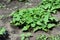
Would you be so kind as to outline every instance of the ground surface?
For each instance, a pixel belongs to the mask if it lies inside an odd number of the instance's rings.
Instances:
[[[9,34],[9,39],[6,40],[20,40],[20,36],[18,36],[22,33],[21,30],[22,29],[14,28],[11,27],[9,21],[10,23],[11,18],[10,17],[6,17],[7,16],[12,13],[12,11],[23,8],[35,7],[36,6],[42,1],[38,0],[32,0],[30,1],[28,2],[30,3],[25,2],[27,3],[14,1],[8,4],[1,2],[2,3],[5,5],[6,5],[6,7],[1,9],[0,10],[0,15],[4,15],[5,17],[3,18],[2,19],[1,21],[0,19],[0,26],[5,26],[8,31],[10,35]],[[50,31],[49,32],[39,31],[38,31],[35,33],[32,32],[33,37],[30,38],[30,40],[35,40],[36,35],[40,34],[53,35],[60,34],[60,27],[59,26],[54,28]],[[59,20],[60,18],[60,12],[59,12],[55,15],[53,16],[56,16]]]

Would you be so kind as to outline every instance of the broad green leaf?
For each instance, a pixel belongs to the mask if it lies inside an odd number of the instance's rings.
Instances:
[[[0,35],[3,35],[5,33],[6,29],[2,27],[1,29],[0,27]]]
[[[42,28],[38,26],[34,28],[33,31],[34,32]]]
[[[46,27],[48,27],[46,25],[42,24],[41,28],[42,26],[42,30],[47,31]]]
[[[48,30],[49,29],[42,28],[42,30],[47,32]]]
[[[53,21],[55,18],[56,17],[50,17],[49,19]]]
[[[21,24],[17,22],[15,25],[18,26]]]
[[[48,24],[48,28],[51,28],[56,25],[54,24]]]
[[[25,37],[21,37],[21,40],[25,40]]]
[[[23,27],[22,31],[24,31],[28,30],[30,26],[28,25],[27,25]]]
[[[31,27],[35,27],[36,24],[33,23],[32,22]]]
[[[59,20],[55,17],[50,17],[50,20],[54,21],[53,20],[57,21]]]
[[[29,24],[29,23],[33,22],[33,19],[31,18],[27,18],[26,22]]]
[[[43,24],[39,21],[37,21],[37,25],[41,25]]]
[[[45,24],[47,24],[47,23],[49,20],[48,21],[50,14],[48,11],[47,13],[44,18],[45,19],[43,19]]]
[[[56,13],[57,13],[57,10],[55,10],[51,12]]]

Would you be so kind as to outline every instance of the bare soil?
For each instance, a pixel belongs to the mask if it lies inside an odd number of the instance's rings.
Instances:
[[[2,1],[0,2],[3,3],[5,6],[6,4],[6,7],[1,9],[0,10],[0,15],[4,15],[4,16],[0,21],[0,26],[3,26],[8,30],[9,34],[9,38],[6,40],[20,40],[20,36],[18,35],[22,34],[22,33],[21,29],[15,28],[13,28],[10,26],[10,22],[11,18],[6,16],[8,16],[8,15],[12,13],[12,11],[14,11],[18,9],[28,8],[37,6],[41,1],[39,0],[31,0],[28,2],[22,2],[14,1],[8,4],[9,3],[5,3]],[[41,30],[36,32],[36,33],[31,32],[33,36],[33,37],[30,38],[30,40],[35,40],[36,36],[40,34],[46,34],[47,36],[50,35],[55,35],[60,34],[60,27],[58,26],[54,28],[48,32],[41,31]],[[57,12],[56,16],[55,14],[54,16],[58,18],[60,21],[60,12]]]

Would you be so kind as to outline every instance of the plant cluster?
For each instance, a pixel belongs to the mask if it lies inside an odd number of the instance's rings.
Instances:
[[[0,30],[0,35],[1,35],[5,34],[6,30],[5,28],[1,27]]]
[[[43,34],[36,36],[36,39],[35,40],[60,40],[60,35],[55,35],[55,36],[52,35],[52,36],[50,35],[50,36],[42,35]],[[29,38],[32,36],[31,33],[27,33],[26,34],[24,33],[19,36],[22,38],[20,40],[31,40]],[[26,35],[27,34],[27,35]]]
[[[38,5],[39,7],[44,9],[52,13],[56,13],[57,10],[55,10],[60,8],[60,0],[42,0],[41,5],[40,4]]]
[[[45,35],[40,35],[36,37],[36,40],[47,40],[48,37]]]
[[[24,35],[24,33],[20,35],[21,39],[22,40],[29,40],[29,37],[33,36],[30,34],[32,33],[25,33]],[[27,35],[26,36],[26,34],[27,34]]]
[[[45,35],[40,35],[38,36],[37,36],[36,40],[60,40],[60,35],[52,36],[48,36],[48,37]]]
[[[55,23],[57,22],[57,19],[55,17],[52,16],[52,13],[56,13],[56,10],[60,8],[60,3],[59,2],[60,2],[60,0],[56,0],[54,1],[54,0],[50,0],[49,2],[48,0],[43,0],[41,4],[36,7],[33,8],[23,9],[22,10],[17,10],[17,11],[15,11],[11,15],[13,17],[11,23],[12,25],[19,26],[21,27],[22,26],[24,28],[22,29],[23,31],[29,30],[29,29],[32,29],[34,32],[37,31],[38,29],[44,30],[44,31],[48,31],[48,29],[49,29],[53,27],[56,25]],[[55,2],[56,1],[56,2]]]
[[[4,39],[8,38],[9,35],[7,30],[3,27],[0,27],[0,40],[6,40]]]

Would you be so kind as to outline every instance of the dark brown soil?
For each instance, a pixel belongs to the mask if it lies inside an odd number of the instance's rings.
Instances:
[[[41,1],[39,0],[31,0],[28,2],[20,2],[14,1],[8,4],[9,3],[0,2],[3,3],[5,6],[6,4],[6,7],[1,9],[0,10],[0,15],[4,15],[4,16],[0,21],[0,26],[3,26],[8,30],[9,34],[9,39],[6,40],[20,40],[20,36],[18,35],[22,34],[22,33],[21,29],[16,28],[12,28],[10,25],[10,22],[11,18],[9,16],[10,13],[11,15],[12,11],[19,9],[25,8],[34,7],[38,5]],[[59,26],[54,28],[48,32],[40,31],[38,31],[35,33],[32,32],[33,37],[30,38],[30,40],[35,40],[36,36],[39,34],[54,35],[59,34],[60,34],[60,27]],[[60,21],[60,12],[59,12],[55,15],[53,16],[56,16]],[[8,17],[7,18],[7,16],[8,16]]]

